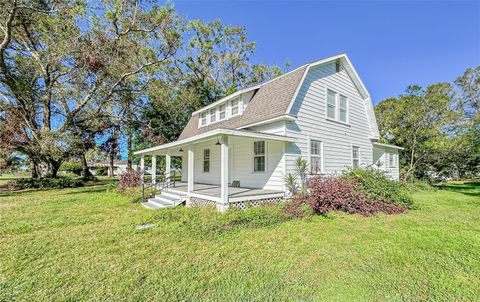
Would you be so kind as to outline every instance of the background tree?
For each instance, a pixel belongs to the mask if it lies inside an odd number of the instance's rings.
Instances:
[[[79,153],[78,147],[82,145],[83,135],[76,135],[77,129],[91,129],[90,120],[107,119],[114,112],[115,100],[127,90],[136,90],[155,77],[173,55],[181,41],[179,30],[181,23],[171,7],[160,7],[145,1],[125,1],[103,0],[101,10],[94,7],[95,1],[2,1],[0,16],[2,35],[0,46],[0,112],[5,121],[0,134],[2,148],[15,150],[29,156],[34,166],[44,163],[49,167],[49,173],[55,177],[62,160]],[[38,176],[38,167],[31,172],[34,177]],[[97,129],[98,134],[104,129]]]
[[[248,40],[245,27],[227,26],[218,21],[206,22],[199,20],[190,21],[185,34],[186,40],[168,70],[164,79],[153,82],[149,89],[149,102],[142,112],[141,119],[144,123],[141,134],[136,138],[136,147],[140,148],[172,141],[178,137],[194,111],[240,89],[255,85],[282,74],[282,70],[278,67],[251,63],[251,58],[255,50],[255,43]]]
[[[404,147],[401,158],[403,167],[402,174],[403,178],[410,180],[414,177],[421,178],[431,175],[461,177],[478,173],[479,161],[479,123],[474,119],[478,118],[479,74],[478,69],[467,69],[464,75],[456,80],[454,85],[447,83],[440,83],[431,85],[424,89],[418,86],[412,86],[408,87],[405,94],[395,98],[389,98],[379,103],[375,108],[378,123],[382,139],[386,142],[396,144]]]

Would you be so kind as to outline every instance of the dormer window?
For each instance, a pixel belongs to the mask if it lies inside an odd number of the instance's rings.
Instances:
[[[216,108],[212,108],[214,109],[210,109],[210,122],[212,123],[216,122]]]
[[[219,107],[219,120],[224,120],[226,117],[226,108],[225,104],[221,104]]]
[[[228,99],[223,99],[207,106],[200,110],[193,113],[194,115],[198,113],[198,127],[203,127],[208,126],[212,124],[218,123],[223,121],[240,115],[244,113],[244,108],[247,106],[248,102],[245,97],[236,95]],[[253,93],[250,93],[248,96],[252,97]]]
[[[232,99],[231,106],[231,115],[234,116],[238,114],[239,114],[239,100],[237,99],[233,100]]]

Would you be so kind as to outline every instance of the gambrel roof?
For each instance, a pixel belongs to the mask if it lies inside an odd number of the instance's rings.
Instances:
[[[254,124],[260,123],[278,118],[287,117],[291,115],[291,107],[310,68],[316,66],[330,63],[338,60],[347,71],[364,100],[371,131],[371,138],[379,138],[378,129],[369,93],[366,89],[352,65],[346,54],[341,54],[321,60],[306,64],[300,67],[271,80],[263,84],[239,91],[213,104],[193,113],[191,118],[178,139],[180,140],[195,136],[216,129],[241,129]],[[235,116],[225,120],[201,127],[199,127],[199,112],[221,101],[225,101],[244,93],[254,91],[253,96],[243,114]]]

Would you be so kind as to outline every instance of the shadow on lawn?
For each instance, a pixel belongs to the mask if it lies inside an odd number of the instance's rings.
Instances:
[[[467,181],[456,183],[454,182],[445,184],[444,186],[437,186],[441,189],[442,189],[458,193],[460,193],[471,196],[480,196],[480,181],[476,180],[471,180],[473,181]]]
[[[85,185],[84,187],[70,188],[65,188],[61,189],[55,188],[33,189],[29,189],[13,191],[0,191],[0,197],[20,196],[24,195],[33,194],[40,192],[57,191],[61,191],[57,194],[68,195],[73,195],[85,193],[102,193],[107,192],[108,188],[104,182],[98,182],[100,183]],[[65,190],[70,190],[66,192]]]

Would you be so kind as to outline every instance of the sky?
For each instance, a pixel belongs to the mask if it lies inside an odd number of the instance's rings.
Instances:
[[[480,66],[480,0],[467,2],[459,1],[358,1],[351,2],[341,1],[202,1],[174,1],[174,5],[179,14],[190,19],[219,20],[228,25],[245,26],[250,40],[256,42],[256,51],[253,57],[253,63],[264,63],[284,66],[287,61],[291,63],[290,70],[308,62],[346,52],[370,93],[374,104],[388,97],[394,97],[404,92],[407,85],[416,84],[423,86],[439,82],[452,82],[469,67]]]

